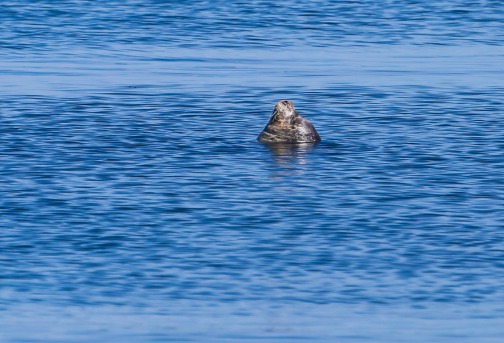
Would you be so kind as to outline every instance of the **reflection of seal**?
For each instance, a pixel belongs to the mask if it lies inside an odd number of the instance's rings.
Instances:
[[[292,159],[290,158],[296,159],[301,157],[314,150],[317,145],[315,141],[314,143],[303,143],[293,144],[285,143],[267,144],[268,149],[277,157],[284,159]]]
[[[287,100],[282,100],[277,103],[268,124],[258,138],[259,141],[267,143],[307,143],[320,141],[320,137],[313,125],[309,121],[304,118],[295,110],[292,102]]]

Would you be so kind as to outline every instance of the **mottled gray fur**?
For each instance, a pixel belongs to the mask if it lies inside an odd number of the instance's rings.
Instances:
[[[270,120],[262,132],[258,137],[259,141],[267,143],[309,143],[321,141],[321,139],[314,126],[309,121],[304,118],[295,110],[292,102],[288,100],[281,100],[276,104]]]

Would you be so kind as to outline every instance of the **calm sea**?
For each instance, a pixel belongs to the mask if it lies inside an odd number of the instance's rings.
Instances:
[[[435,342],[461,343],[504,342],[504,5],[499,1],[430,0],[296,1],[11,1],[1,1],[0,22],[0,339],[1,343],[146,342]],[[323,140],[318,146],[267,146],[256,141],[276,102],[290,98],[300,113],[316,126]]]

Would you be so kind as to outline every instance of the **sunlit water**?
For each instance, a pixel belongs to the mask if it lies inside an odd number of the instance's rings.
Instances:
[[[97,2],[3,1],[0,16],[0,342],[249,342],[502,342],[504,331],[504,67],[504,8],[499,1],[312,1],[307,3],[284,1],[126,1]],[[288,99],[317,127],[323,142],[314,146],[265,145],[256,141],[277,100]]]

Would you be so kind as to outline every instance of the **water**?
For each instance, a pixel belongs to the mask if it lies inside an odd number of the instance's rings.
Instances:
[[[307,3],[284,1],[122,1],[102,3],[74,1],[3,1],[0,17],[0,215],[0,342],[148,342],[161,341],[218,342],[501,342],[504,332],[504,211],[504,149],[502,109],[504,104],[504,8],[499,1],[312,1]],[[315,146],[269,146],[256,142],[277,100],[292,99],[299,112],[314,123],[324,141]]]

